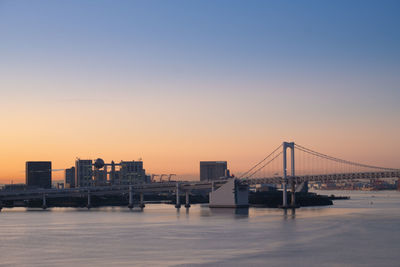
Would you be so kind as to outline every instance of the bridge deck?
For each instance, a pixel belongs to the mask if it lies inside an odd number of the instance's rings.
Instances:
[[[400,171],[388,171],[384,172],[371,172],[349,173],[342,173],[326,174],[310,175],[296,176],[295,179],[296,182],[299,183],[307,181],[316,181],[327,182],[345,180],[369,179],[390,178],[400,178]],[[260,178],[244,179],[250,184],[259,184],[263,183],[268,184],[280,184],[284,182],[284,177],[266,177],[264,178]]]
[[[0,200],[21,200],[38,199],[46,195],[46,198],[51,198],[73,196],[81,196],[86,195],[90,192],[91,195],[115,195],[128,193],[131,186],[134,193],[148,193],[175,192],[177,187],[177,182],[158,182],[156,183],[147,184],[129,185],[99,186],[74,188],[70,189],[36,189],[16,191],[0,191]],[[193,190],[209,190],[213,187],[218,188],[228,180],[217,180],[213,182],[179,182],[179,190],[182,192]]]

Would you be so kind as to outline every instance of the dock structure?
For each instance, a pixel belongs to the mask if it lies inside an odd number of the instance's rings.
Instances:
[[[212,191],[210,194],[210,201],[209,208],[240,208],[249,206],[248,199],[248,186],[244,184],[241,184],[239,180],[235,179],[231,179],[223,185],[217,189]]]

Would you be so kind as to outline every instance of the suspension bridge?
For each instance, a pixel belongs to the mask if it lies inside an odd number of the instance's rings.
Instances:
[[[324,154],[292,142],[283,142],[267,156],[243,174],[238,177],[250,184],[282,184],[283,196],[282,207],[296,207],[295,199],[296,185],[302,183],[311,181],[330,182],[345,180],[376,179],[387,178],[400,178],[400,169],[369,165],[342,159]],[[291,186],[291,204],[287,204],[287,194],[288,186]],[[290,148],[290,158],[288,161],[287,152]],[[289,162],[290,164],[290,175],[288,175]]]
[[[242,190],[244,185],[267,184],[281,184],[283,193],[282,208],[293,208],[297,207],[295,197],[296,187],[307,182],[312,181],[331,182],[335,181],[369,179],[394,178],[400,178],[400,169],[369,165],[342,159],[324,154],[292,142],[284,142],[275,149],[264,158],[253,166],[248,170],[235,179],[235,183],[231,183],[233,187],[239,186]],[[176,207],[180,208],[180,195],[185,193],[186,199],[185,207],[190,207],[189,194],[191,190],[210,190],[213,192],[228,184],[233,179],[220,179],[220,180],[200,182],[189,181],[167,182],[155,182],[148,184],[143,184],[112,186],[100,186],[84,187],[69,189],[40,189],[21,191],[0,191],[0,211],[2,207],[2,201],[24,201],[41,198],[43,201],[43,208],[46,208],[46,198],[53,198],[71,196],[87,196],[87,207],[91,208],[91,195],[110,195],[129,194],[129,207],[133,208],[133,193],[140,194],[140,206],[144,207],[143,193],[150,193],[173,192],[176,196]],[[288,202],[288,189],[291,189],[291,191],[290,204]],[[288,161],[288,149],[290,149],[290,157]],[[233,192],[230,188],[228,191]]]

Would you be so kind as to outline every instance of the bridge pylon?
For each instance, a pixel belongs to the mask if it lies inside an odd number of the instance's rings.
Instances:
[[[282,183],[283,195],[282,204],[281,208],[295,208],[297,207],[295,201],[295,153],[295,143],[293,142],[283,142],[282,146],[283,150],[283,185]],[[292,204],[288,205],[287,200],[287,188],[289,181],[287,174],[287,149],[290,148],[291,160],[291,169],[290,184],[292,188],[291,197],[291,203]]]

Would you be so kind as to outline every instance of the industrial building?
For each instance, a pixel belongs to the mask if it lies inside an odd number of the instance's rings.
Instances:
[[[26,184],[28,187],[32,187],[48,189],[51,188],[52,166],[51,161],[29,161],[27,162],[26,163]]]
[[[227,168],[227,162],[225,161],[201,161],[200,164],[200,181],[205,181],[216,180],[221,178],[230,177],[230,174],[228,169]]]

